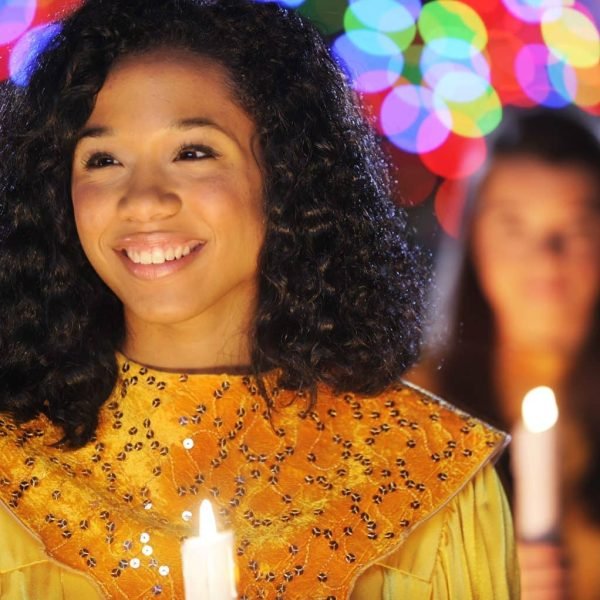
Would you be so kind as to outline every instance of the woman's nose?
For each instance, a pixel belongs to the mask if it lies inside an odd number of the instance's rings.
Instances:
[[[160,220],[168,218],[174,215],[180,210],[181,204],[180,197],[169,183],[168,178],[157,169],[143,168],[132,174],[122,194],[119,205],[121,216],[126,220],[143,222]]]

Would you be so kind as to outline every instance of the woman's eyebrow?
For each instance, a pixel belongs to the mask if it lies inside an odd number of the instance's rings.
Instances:
[[[175,129],[186,130],[191,129],[197,127],[208,127],[215,128],[221,131],[227,135],[230,135],[230,133],[216,122],[208,118],[204,117],[193,117],[189,118],[181,119],[175,121],[171,124],[171,128]]]
[[[84,138],[95,138],[109,136],[114,135],[114,130],[111,128],[99,126],[94,126],[90,127],[85,127],[78,133],[76,141],[78,142]]]
[[[237,141],[237,138],[229,131],[211,119],[204,117],[192,117],[190,118],[178,119],[170,124],[169,128],[172,129],[186,131],[198,127],[208,127],[216,129],[231,138]],[[85,138],[93,138],[106,137],[115,135],[115,129],[102,126],[90,126],[82,129],[79,133],[76,141],[78,142]]]
[[[193,117],[189,118],[179,119],[171,123],[170,129],[185,131],[196,128],[210,128],[218,131],[226,136],[237,144],[242,145],[240,141],[233,131],[232,131],[209,118],[205,117]]]

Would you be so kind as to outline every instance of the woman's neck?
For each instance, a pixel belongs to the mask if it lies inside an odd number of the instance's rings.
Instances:
[[[124,355],[141,364],[168,371],[190,372],[240,372],[247,371],[251,362],[250,323],[252,319],[224,315],[216,320],[210,315],[202,315],[190,321],[173,324],[149,324],[137,319],[135,315],[125,313],[127,337],[122,349]]]

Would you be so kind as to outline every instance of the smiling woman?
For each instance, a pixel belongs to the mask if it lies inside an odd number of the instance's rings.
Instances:
[[[419,347],[421,308],[427,276],[417,251],[409,243],[403,214],[391,202],[385,162],[342,74],[315,30],[299,16],[276,5],[237,0],[87,0],[39,58],[28,86],[14,91],[2,108],[1,189],[4,234],[0,256],[0,530],[0,595],[5,598],[183,597],[180,541],[191,534],[190,518],[203,498],[211,497],[222,526],[234,529],[241,598],[318,598],[363,600],[381,598],[517,598],[518,592],[510,516],[492,464],[506,443],[506,435],[399,380]]]
[[[83,249],[92,266],[123,304],[127,336],[122,349],[126,355],[142,363],[167,368],[205,368],[242,366],[250,364],[249,332],[256,309],[258,290],[258,262],[266,225],[261,168],[258,161],[254,123],[232,98],[224,69],[193,54],[155,50],[123,61],[109,74],[75,148],[72,175],[72,195],[76,227]],[[168,327],[171,332],[169,356],[164,356],[164,346],[158,342]]]

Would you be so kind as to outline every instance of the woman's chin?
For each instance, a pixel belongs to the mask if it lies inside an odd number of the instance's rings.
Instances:
[[[125,317],[127,324],[134,327],[144,326],[175,327],[181,324],[190,322],[199,317],[206,312],[200,308],[187,305],[182,305],[181,301],[177,302],[162,301],[158,300],[151,303],[145,303],[142,305],[129,305],[125,304]]]

